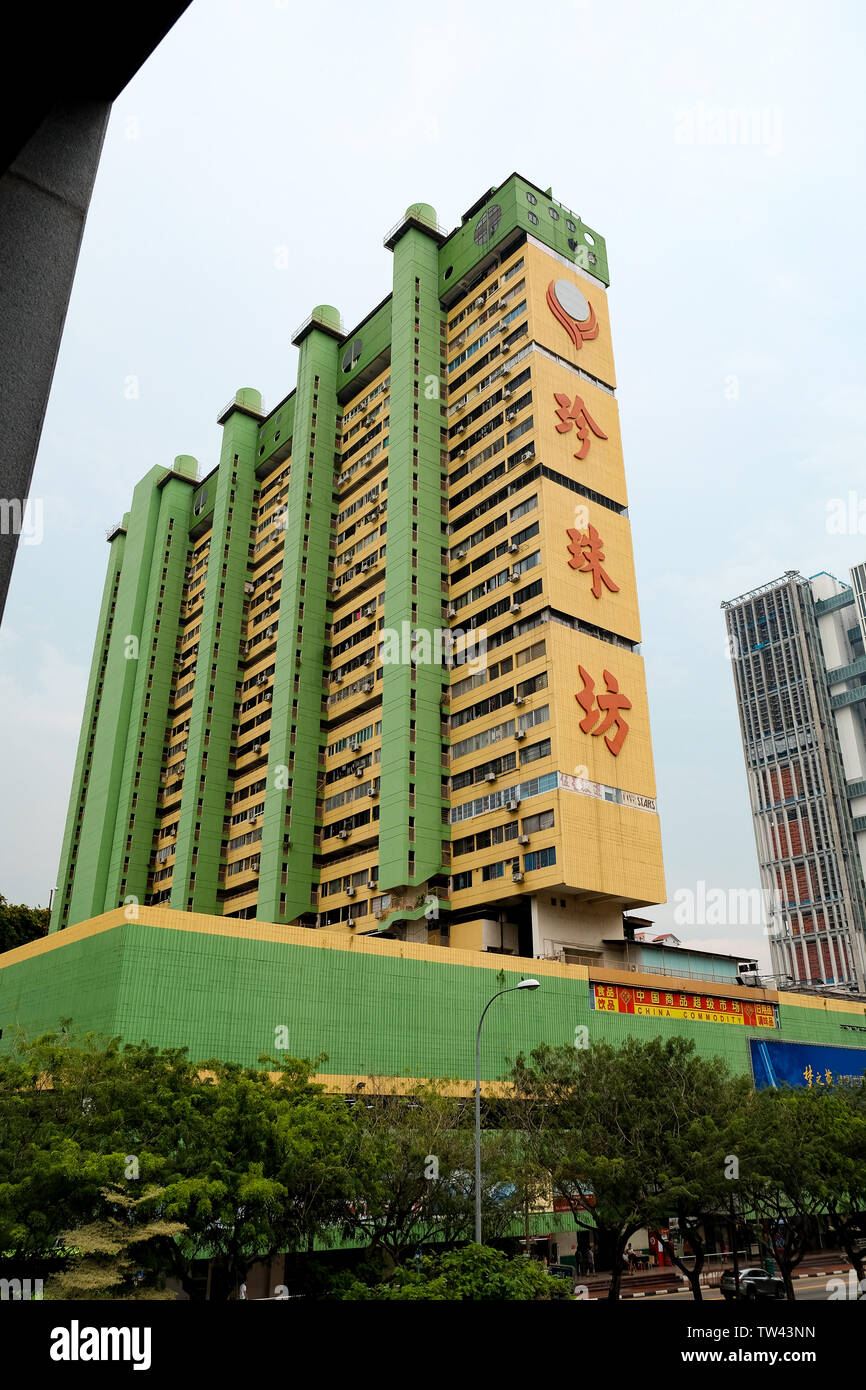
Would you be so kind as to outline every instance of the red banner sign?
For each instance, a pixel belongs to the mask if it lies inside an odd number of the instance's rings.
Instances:
[[[593,984],[594,1005],[597,1010],[632,1015],[677,1018],[693,1021],[717,1022],[752,1027],[778,1027],[775,1005],[764,1002],[729,998],[677,990],[669,991],[614,985]]]

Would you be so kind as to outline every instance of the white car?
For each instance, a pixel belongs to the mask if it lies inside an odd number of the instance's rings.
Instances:
[[[747,1267],[739,1271],[739,1297],[751,1301],[762,1299],[786,1299],[786,1292],[783,1280],[777,1276],[770,1276],[763,1267]],[[729,1269],[724,1272],[720,1281],[720,1291],[726,1300],[734,1298],[736,1289],[734,1270]]]

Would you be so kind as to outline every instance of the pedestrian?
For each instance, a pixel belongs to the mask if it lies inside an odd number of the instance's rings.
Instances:
[[[588,1272],[593,1275],[595,1274],[595,1255],[594,1246],[590,1244],[587,1255]]]
[[[631,1242],[629,1242],[624,1255],[624,1259],[627,1263],[629,1273],[634,1272],[635,1262],[635,1254],[632,1247]]]

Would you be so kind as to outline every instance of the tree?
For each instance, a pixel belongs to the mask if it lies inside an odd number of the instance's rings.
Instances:
[[[86,1300],[171,1299],[175,1295],[165,1289],[161,1280],[145,1280],[142,1264],[149,1244],[156,1240],[174,1239],[184,1231],[182,1224],[168,1222],[148,1214],[159,1201],[162,1189],[149,1187],[136,1197],[117,1183],[101,1190],[105,1208],[98,1218],[82,1227],[63,1233],[63,1241],[74,1253],[66,1268],[53,1276],[49,1281],[46,1293],[49,1300]]]
[[[194,1164],[204,1149],[196,1115],[200,1084],[195,1070],[180,1050],[159,1051],[144,1045],[121,1047],[118,1039],[76,1038],[69,1031],[18,1041],[12,1053],[0,1056],[0,1251],[18,1258],[44,1257],[59,1241],[63,1231],[98,1218],[102,1203],[101,1191],[107,1184],[124,1180],[149,1182],[177,1173],[179,1163]]]
[[[644,1223],[645,1176],[642,1131],[652,1120],[652,1092],[644,1094],[632,1084],[640,1044],[630,1040],[620,1052],[603,1042],[586,1049],[543,1045],[532,1051],[528,1063],[522,1053],[514,1062],[512,1076],[519,1115],[522,1102],[531,1102],[531,1109],[522,1108],[532,1116],[531,1146],[534,1165],[548,1172],[553,1196],[566,1202],[576,1226],[605,1231],[611,1243],[613,1268],[608,1298],[618,1300],[626,1243]]]
[[[761,1090],[750,1097],[746,1156],[740,1165],[740,1184],[745,1208],[750,1208],[771,1232],[769,1241],[762,1235],[761,1244],[777,1259],[789,1302],[795,1300],[792,1273],[805,1255],[817,1228],[818,1218],[826,1212],[826,1187],[820,1174],[826,1161],[822,1151],[828,1140],[828,1116],[824,1104],[829,1097],[822,1092],[788,1088]]]
[[[510,1259],[503,1252],[470,1243],[466,1248],[428,1257],[421,1262],[418,1269],[397,1266],[388,1282],[370,1286],[354,1280],[334,1296],[353,1301],[532,1301],[571,1298],[571,1289],[561,1281],[550,1277],[538,1262],[522,1256]]]
[[[352,1108],[356,1129],[353,1160],[354,1196],[343,1222],[346,1235],[366,1238],[371,1252],[381,1252],[389,1263],[397,1265],[415,1247],[432,1241],[447,1244],[468,1238],[474,1226],[474,1117],[471,1103],[450,1093],[448,1081],[427,1081],[414,1085],[404,1094],[388,1094],[372,1077]],[[506,1136],[494,1133],[486,1135],[483,1198],[484,1231],[490,1239],[506,1231],[518,1203],[510,1176]]]
[[[820,1220],[824,1217],[854,1267],[858,1281],[864,1278],[863,1236],[866,1231],[866,1112],[862,1107],[861,1088],[819,1086],[762,1091],[754,1098],[751,1143],[755,1152],[745,1171],[744,1192],[753,1209],[771,1226],[772,1238],[767,1246],[777,1258],[789,1300],[794,1300],[792,1273],[803,1257]]]
[[[706,1231],[709,1221],[725,1217],[746,1129],[746,1108],[751,1091],[749,1078],[731,1076],[723,1060],[698,1057],[693,1041],[678,1036],[668,1040],[654,1039],[644,1049],[642,1063],[643,1087],[652,1087],[654,1125],[644,1130],[645,1190],[643,1205],[651,1228],[661,1231],[676,1214],[680,1235],[692,1250],[691,1260],[680,1255],[672,1239],[660,1236],[664,1250],[688,1280],[694,1301],[702,1301],[701,1277],[706,1255]]]
[[[348,1163],[352,1122],[343,1098],[327,1096],[309,1080],[319,1060],[273,1062],[277,1076],[220,1062],[192,1065],[184,1052],[61,1033],[20,1042],[13,1054],[0,1057],[0,1251],[26,1260],[56,1253],[66,1231],[75,1230],[98,1251],[107,1239],[104,1188],[120,1183],[132,1201],[150,1184],[161,1191],[146,1207],[153,1228],[135,1253],[154,1285],[168,1272],[192,1295],[194,1259],[214,1258],[213,1295],[227,1299],[254,1261],[330,1239],[342,1220],[352,1191]]]
[[[863,1104],[865,1088],[861,1087],[841,1087],[824,1095],[828,1133],[826,1144],[822,1152],[819,1178],[825,1199],[830,1229],[845,1252],[856,1273],[858,1283],[863,1287],[866,1279],[866,1108]]]
[[[165,1186],[163,1213],[168,1219],[182,1222],[187,1230],[180,1240],[162,1243],[161,1253],[187,1288],[193,1260],[207,1256],[212,1260],[211,1298],[228,1300],[245,1279],[252,1264],[287,1252],[313,1249],[317,1237],[328,1243],[344,1217],[353,1186],[349,1166],[353,1134],[351,1117],[342,1097],[330,1096],[310,1079],[324,1057],[312,1061],[289,1058],[275,1064],[277,1075],[212,1059],[205,1066],[212,1078],[204,1127],[208,1155]]]
[[[4,952],[44,936],[49,928],[50,914],[47,908],[12,904],[0,893],[0,952]]]
[[[742,1133],[744,1100],[750,1089],[746,1078],[732,1078],[721,1060],[699,1058],[692,1040],[676,1037],[646,1041],[630,1038],[618,1049],[600,1042],[587,1049],[539,1047],[528,1061],[518,1057],[513,1070],[518,1115],[530,1130],[533,1162],[548,1173],[554,1196],[566,1202],[577,1226],[606,1233],[612,1252],[612,1275],[609,1298],[618,1299],[626,1244],[644,1224],[659,1229],[675,1214],[694,1254],[691,1262],[678,1255],[672,1240],[664,1242],[674,1261],[689,1281],[694,1299],[701,1300],[700,1278],[705,1256],[704,1227],[708,1218],[725,1210],[729,1191],[725,1161]]]

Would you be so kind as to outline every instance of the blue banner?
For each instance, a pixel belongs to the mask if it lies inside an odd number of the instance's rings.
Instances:
[[[862,1081],[866,1067],[866,1048],[845,1047],[757,1038],[751,1038],[749,1042],[752,1068],[756,1089],[785,1086],[800,1087],[824,1087],[836,1085],[841,1081]]]

